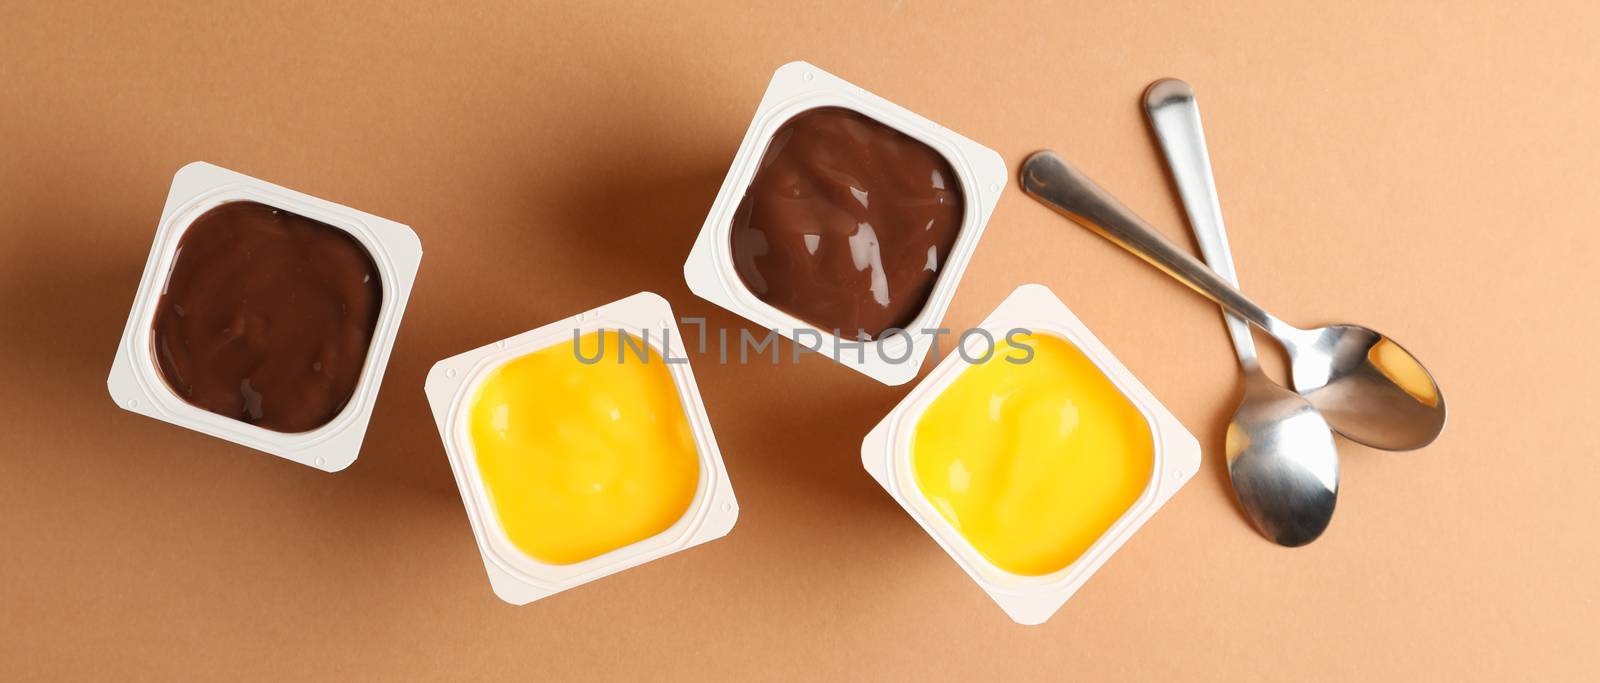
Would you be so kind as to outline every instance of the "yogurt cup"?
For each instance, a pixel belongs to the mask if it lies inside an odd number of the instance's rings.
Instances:
[[[685,353],[686,349],[667,300],[653,293],[643,292],[577,315],[437,362],[429,373],[424,387],[494,593],[508,603],[522,605],[603,577],[726,535],[737,521],[738,505]],[[699,466],[691,500],[676,521],[658,533],[581,561],[562,563],[541,561],[517,546],[506,529],[480,465],[470,428],[471,414],[481,388],[507,364],[540,351],[557,350],[565,354],[581,335],[626,331],[648,345],[665,363],[690,432]],[[616,359],[601,357],[597,363],[639,362],[634,356]]]
[[[686,281],[693,293],[885,384],[898,385],[914,378],[934,344],[935,336],[920,330],[935,330],[939,326],[1010,174],[999,154],[929,120],[805,62],[791,62],[776,70],[684,267]],[[742,281],[736,269],[731,244],[733,220],[746,191],[751,186],[774,134],[787,122],[806,111],[828,108],[849,109],[927,145],[951,165],[965,200],[960,230],[920,311],[904,328],[906,334],[888,334],[877,340],[858,342],[844,339],[763,301]],[[811,338],[805,341],[796,337],[801,333]]]
[[[205,163],[197,161],[181,168],[174,177],[144,272],[107,381],[109,393],[122,408],[330,472],[342,470],[357,458],[383,374],[422,255],[420,241],[408,226]],[[265,209],[343,232],[364,250],[379,283],[375,320],[351,393],[334,416],[314,428],[296,432],[276,431],[205,409],[180,397],[158,366],[153,340],[158,308],[171,280],[181,244],[192,225],[218,207],[237,202],[263,205]]]
[[[862,458],[865,469],[1015,622],[1031,625],[1042,623],[1055,613],[1164,503],[1196,473],[1200,463],[1199,443],[1155,397],[1108,351],[1047,287],[1027,284],[1014,291],[978,326],[998,340],[1017,328],[1062,339],[1082,353],[1138,411],[1151,431],[1151,476],[1135,500],[1071,564],[1044,575],[1030,576],[1005,571],[989,560],[943,516],[920,487],[912,466],[913,432],[930,405],[971,367],[960,354],[952,352],[863,439]],[[981,358],[982,350],[974,350],[966,355]]]

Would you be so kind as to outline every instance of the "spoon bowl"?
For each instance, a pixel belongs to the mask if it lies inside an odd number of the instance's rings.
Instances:
[[[1319,537],[1330,523],[1336,505],[1339,480],[1338,455],[1329,426],[1317,409],[1300,395],[1271,381],[1259,371],[1246,373],[1245,393],[1228,427],[1224,446],[1230,481],[1242,508],[1259,533],[1275,543],[1289,547],[1304,546]]]
[[[1329,423],[1345,436],[1357,442],[1388,450],[1410,450],[1430,444],[1443,430],[1447,412],[1442,395],[1434,379],[1409,351],[1380,333],[1355,325],[1334,325],[1304,332],[1289,346],[1292,378],[1296,389],[1322,410]]]

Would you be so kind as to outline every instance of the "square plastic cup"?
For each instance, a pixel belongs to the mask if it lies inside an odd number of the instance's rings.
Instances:
[[[1041,624],[1053,615],[1153,514],[1196,473],[1201,459],[1198,442],[1176,419],[1045,286],[1027,284],[1015,291],[977,327],[997,341],[1018,328],[1062,339],[1082,352],[1138,411],[1151,430],[1153,462],[1151,477],[1134,503],[1072,563],[1043,576],[1025,576],[1004,570],[989,561],[937,510],[917,484],[912,461],[912,436],[922,414],[970,366],[961,353],[950,352],[862,441],[863,466],[895,500],[1016,623]],[[984,343],[979,335],[970,335],[965,342],[977,346]],[[973,348],[965,357],[982,358],[984,350]]]
[[[653,293],[643,292],[566,319],[439,361],[428,374],[425,390],[494,593],[508,603],[522,605],[727,535],[738,517],[738,506],[685,352],[685,348],[668,301]],[[559,564],[539,561],[514,545],[500,521],[480,469],[469,428],[469,412],[481,386],[499,368],[526,355],[564,345],[573,345],[580,336],[600,331],[628,333],[653,349],[666,365],[694,439],[700,469],[694,495],[685,512],[669,528],[647,538],[578,562]],[[630,356],[621,360],[602,359],[596,362],[641,362]]]
[[[915,377],[931,349],[936,336],[921,330],[935,330],[939,326],[1009,177],[1005,163],[998,153],[805,62],[791,62],[776,70],[683,269],[687,283],[695,294],[885,384],[900,385]],[[855,342],[814,326],[759,299],[739,278],[730,248],[733,217],[775,133],[786,122],[803,112],[824,107],[838,107],[855,111],[927,145],[949,161],[962,188],[965,204],[961,227],[922,310],[905,328],[906,334],[889,334],[876,341]]]
[[[110,395],[124,409],[330,472],[346,468],[357,458],[395,337],[421,260],[422,248],[416,235],[408,226],[202,162],[185,165],[175,174],[157,231],[107,382]],[[228,202],[255,202],[311,219],[348,233],[367,252],[377,271],[382,290],[377,320],[353,394],[333,420],[300,434],[273,431],[203,409],[180,398],[162,377],[152,347],[152,325],[183,236],[191,224],[208,211]]]

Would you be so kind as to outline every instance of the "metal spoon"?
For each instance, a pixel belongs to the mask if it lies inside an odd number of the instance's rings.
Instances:
[[[1263,536],[1281,545],[1297,547],[1315,540],[1327,527],[1336,505],[1339,473],[1338,455],[1328,423],[1306,398],[1277,384],[1262,371],[1248,322],[1224,310],[1224,316],[1245,380],[1245,393],[1229,425],[1225,443],[1227,469],[1240,506]],[[1238,286],[1193,90],[1183,81],[1167,79],[1152,84],[1145,94],[1145,111],[1163,151],[1191,225],[1207,262],[1220,277]]]
[[[1427,445],[1441,432],[1446,420],[1446,406],[1436,381],[1411,354],[1389,338],[1361,326],[1339,325],[1303,330],[1275,318],[1197,260],[1165,239],[1152,227],[1051,150],[1033,153],[1023,164],[1021,181],[1024,191],[1072,219],[1138,255],[1205,296],[1240,315],[1278,340],[1290,354],[1292,378],[1296,389],[1320,407],[1327,422],[1347,437],[1370,446],[1392,450],[1410,450]]]

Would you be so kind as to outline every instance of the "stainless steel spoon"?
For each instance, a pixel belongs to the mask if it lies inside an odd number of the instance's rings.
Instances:
[[[1023,164],[1021,179],[1024,191],[1072,219],[1138,255],[1175,278],[1266,331],[1289,351],[1294,388],[1320,407],[1327,422],[1350,439],[1387,450],[1408,450],[1423,447],[1435,439],[1446,422],[1446,407],[1437,383],[1416,359],[1400,345],[1373,330],[1351,324],[1302,330],[1277,319],[1184,251],[1174,246],[1152,227],[1051,150],[1033,153]]]
[[[1336,505],[1339,476],[1338,456],[1329,424],[1307,399],[1273,381],[1262,371],[1248,322],[1225,310],[1223,314],[1245,379],[1245,393],[1226,431],[1225,450],[1229,476],[1240,505],[1261,535],[1283,546],[1297,547],[1315,540],[1327,527]],[[1192,89],[1182,81],[1167,79],[1152,84],[1145,94],[1145,108],[1206,261],[1220,277],[1238,286],[1205,142],[1198,108]]]

